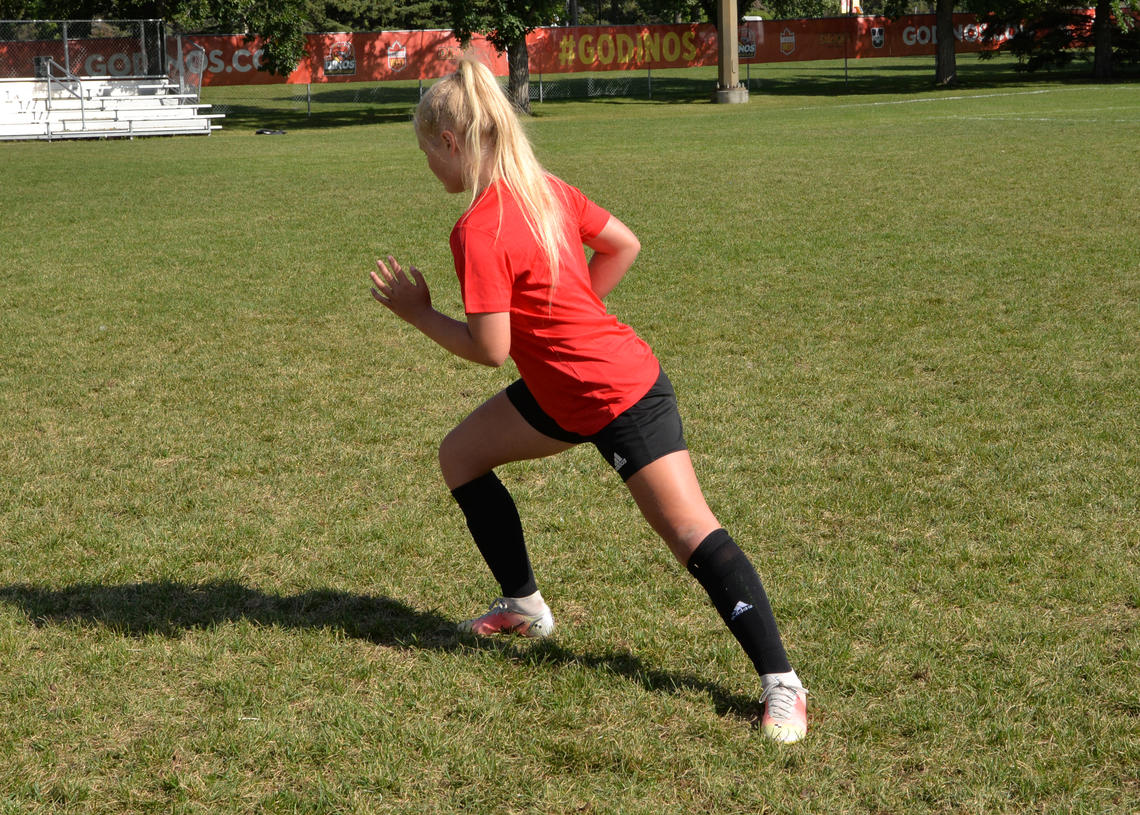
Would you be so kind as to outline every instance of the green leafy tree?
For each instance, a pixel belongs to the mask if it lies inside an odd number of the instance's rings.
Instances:
[[[682,23],[712,21],[716,19],[716,0],[582,0],[578,4],[578,18],[576,23],[570,20],[571,24],[593,25],[655,24],[662,23]]]
[[[328,2],[306,1],[307,15],[311,21],[312,31],[368,31],[442,28],[448,25],[448,0],[332,0]]]
[[[776,19],[796,19],[800,18],[811,19],[830,16],[837,16],[840,11],[840,5],[838,0],[769,0],[762,5],[764,16]]]
[[[244,34],[249,41],[257,37],[263,38],[262,68],[272,73],[284,76],[289,74],[306,54],[305,33],[312,28],[306,0],[156,0],[25,0],[13,2],[4,0],[0,8],[0,17],[64,19],[163,19],[186,30]]]
[[[1004,48],[1019,58],[1019,67],[1028,71],[1066,66],[1080,55],[1092,52],[1092,74],[1099,79],[1112,78],[1117,65],[1127,63],[1140,64],[1140,29],[1132,12],[1140,10],[1140,0],[1097,0],[1094,15],[1091,19],[1083,9],[1057,0],[991,0],[985,17],[991,24],[986,34],[992,37],[997,31],[1012,27],[1017,32]]]
[[[525,36],[538,27],[549,24],[565,11],[565,0],[451,0],[450,9],[451,28],[462,43],[467,43],[475,32],[483,34],[496,49],[507,54],[508,64],[508,94],[516,108],[525,113],[530,113],[529,92],[529,55]]]

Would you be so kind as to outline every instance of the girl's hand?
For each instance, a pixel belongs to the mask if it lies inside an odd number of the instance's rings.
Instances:
[[[371,294],[375,299],[399,317],[413,325],[432,310],[430,293],[424,277],[414,266],[408,268],[414,279],[410,279],[393,256],[389,255],[386,264],[383,260],[377,259],[377,271],[371,272],[372,285]]]

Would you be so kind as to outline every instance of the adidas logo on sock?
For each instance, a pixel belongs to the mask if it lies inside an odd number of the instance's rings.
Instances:
[[[748,611],[753,609],[753,606],[742,601],[738,601],[733,610],[730,617],[730,621],[734,621],[738,617]]]
[[[613,465],[616,470],[620,470],[629,461],[620,454],[620,453],[614,452]]]

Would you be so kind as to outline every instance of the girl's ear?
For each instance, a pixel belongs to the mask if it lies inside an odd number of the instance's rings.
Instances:
[[[459,141],[453,131],[445,130],[440,133],[440,139],[448,153],[454,153],[458,151],[459,147]]]

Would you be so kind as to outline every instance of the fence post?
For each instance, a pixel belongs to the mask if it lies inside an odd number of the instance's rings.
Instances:
[[[186,94],[186,89],[185,68],[183,54],[182,36],[179,32],[176,36],[177,61],[179,82],[179,94]]]
[[[64,67],[68,74],[71,74],[70,65],[70,50],[68,42],[68,26],[66,20],[62,24],[62,33],[64,49],[64,58],[65,62]]]
[[[139,32],[140,52],[142,56],[143,70],[143,75],[149,75],[149,61],[147,51],[145,27],[145,21],[139,20]]]
[[[307,85],[307,118],[311,118],[311,81]]]
[[[652,97],[652,72],[650,67],[647,67],[648,91],[648,97],[651,101]]]

